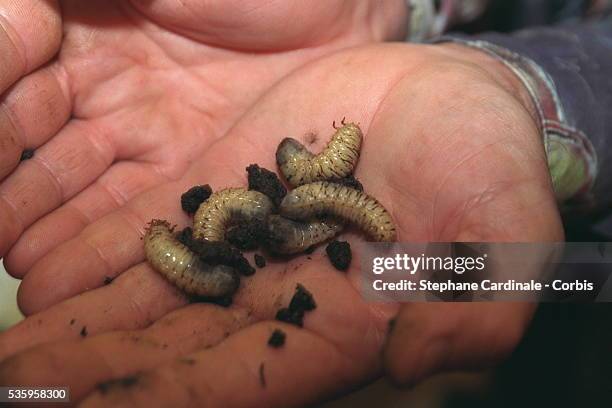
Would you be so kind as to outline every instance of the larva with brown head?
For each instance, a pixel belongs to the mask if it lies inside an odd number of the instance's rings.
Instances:
[[[144,238],[144,246],[146,258],[153,268],[174,285],[189,295],[214,298],[230,296],[237,290],[240,280],[238,273],[232,267],[224,265],[210,265],[204,262],[192,251],[176,239],[168,222],[161,220],[153,220],[147,228]]]
[[[195,239],[201,239],[209,241],[224,241],[227,228],[232,224],[257,220],[265,221],[274,207],[272,201],[265,195],[257,191],[247,190],[243,188],[229,188],[213,193],[205,202],[201,204],[194,216],[193,235]]]
[[[267,235],[266,239],[267,247],[271,252],[278,254],[293,254],[303,252],[315,245],[319,244],[332,238],[342,231],[343,227],[342,223],[333,219],[316,219],[305,221],[296,221],[288,219],[278,215],[272,215],[268,218],[267,229]]]
[[[325,182],[315,182],[300,186],[289,192],[283,200],[280,207],[280,214],[285,217],[296,220],[306,220],[321,216],[330,216],[352,224],[364,231],[370,238],[376,241],[396,241],[396,229],[392,217],[387,211],[377,200],[361,191],[335,183]]]
[[[279,144],[276,154],[276,160],[281,172],[289,184],[293,186],[298,186],[309,183],[336,178],[343,178],[352,174],[358,160],[362,141],[362,132],[358,125],[353,123],[344,124],[337,129],[330,141],[322,152],[316,155],[310,152],[297,140],[290,138],[286,138]]]

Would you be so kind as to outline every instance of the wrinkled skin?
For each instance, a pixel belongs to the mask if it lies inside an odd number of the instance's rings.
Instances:
[[[50,122],[61,131],[1,183],[0,242],[10,273],[24,278],[19,295],[20,306],[30,317],[0,336],[0,384],[70,385],[73,399],[84,399],[84,406],[126,405],[275,406],[300,405],[352,389],[379,376],[384,369],[397,382],[410,385],[439,370],[484,366],[497,361],[514,349],[531,317],[533,304],[376,304],[363,302],[359,293],[358,252],[347,274],[333,270],[320,249],[311,257],[271,263],[244,281],[230,309],[200,304],[186,306],[186,299],[143,262],[142,234],[147,220],[162,217],[183,226],[190,221],[180,210],[179,195],[193,185],[207,183],[215,189],[246,184],[244,168],[251,163],[274,169],[274,152],[282,137],[291,136],[303,142],[312,141],[311,150],[321,150],[333,130],[330,123],[343,117],[359,123],[366,136],[356,174],[370,194],[380,200],[396,219],[400,241],[549,241],[563,238],[534,112],[516,79],[488,57],[457,46],[372,45],[340,51],[343,46],[397,36],[401,27],[380,36],[371,9],[366,20],[350,17],[344,34],[302,28],[310,19],[287,25],[276,1],[229,15],[250,20],[256,33],[263,18],[280,25],[257,42],[252,34],[242,38],[224,18],[227,9],[205,24],[173,10],[175,1],[141,1],[137,21],[148,16],[158,25],[127,25],[114,7],[64,5],[66,33],[58,61],[21,80],[7,95],[40,80],[39,88],[62,90],[70,105],[52,112],[31,97],[27,111],[51,112],[30,130],[40,143],[51,137]],[[298,281],[314,294],[319,308],[307,314],[303,330],[272,321],[277,308],[288,304]],[[271,349],[265,343],[275,327],[282,327],[288,335],[284,349]],[[337,22],[346,6],[326,1],[324,14]],[[96,391],[96,383],[138,374],[131,380]],[[399,312],[395,328],[385,348],[388,321]],[[15,215],[4,203],[26,202]],[[189,40],[162,27],[195,38]],[[353,244],[363,238],[346,235]],[[197,2],[183,1],[186,10]],[[241,7],[235,1],[223,7]],[[64,125],[70,110],[74,117]]]

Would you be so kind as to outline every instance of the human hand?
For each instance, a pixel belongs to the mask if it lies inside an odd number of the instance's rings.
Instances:
[[[44,269],[46,255],[72,239],[82,240],[81,232],[89,225],[121,207],[146,190],[183,177],[191,162],[198,160],[275,81],[302,64],[334,50],[368,42],[402,38],[407,13],[404,0],[348,2],[338,0],[321,2],[315,6],[299,1],[267,2],[263,1],[133,0],[61,1],[46,0],[4,1],[0,7],[0,95],[0,164],[0,252],[8,272],[21,279],[29,272]],[[37,148],[33,159],[18,164],[23,148]],[[26,301],[20,301],[26,315],[38,310]],[[141,221],[129,215],[124,221],[137,224]],[[20,299],[31,294],[26,283]]]
[[[549,241],[562,239],[562,231],[548,172],[543,145],[527,95],[513,75],[488,56],[456,45],[416,46],[401,44],[359,48],[337,53],[303,67],[277,85],[195,163],[181,179],[152,189],[87,228],[78,239],[59,246],[25,280],[29,310],[40,310],[53,305],[0,336],[0,382],[8,384],[70,385],[74,399],[86,398],[84,406],[133,405],[287,406],[304,404],[348,390],[380,375],[384,365],[395,380],[409,384],[437,370],[495,362],[514,347],[531,317],[531,304],[404,304],[383,359],[388,321],[397,313],[401,305],[366,303],[359,294],[359,252],[347,274],[333,270],[319,248],[311,257],[301,256],[288,262],[272,260],[252,277],[244,278],[230,309],[201,304],[184,307],[186,300],[144,262],[141,238],[146,220],[163,217],[182,226],[190,222],[179,207],[179,195],[193,184],[209,183],[215,189],[246,184],[244,168],[251,163],[274,169],[274,150],[283,137],[290,136],[311,142],[315,152],[325,144],[332,120],[344,117],[360,123],[366,137],[356,173],[368,192],[384,204],[396,221],[399,241]],[[318,308],[307,314],[303,330],[272,320],[278,308],[287,305],[297,282],[313,292]],[[287,334],[287,343],[279,350],[265,345],[272,330],[280,326]],[[129,379],[96,390],[98,383],[124,377]],[[119,278],[101,288],[105,276]],[[75,293],[99,287],[64,301]],[[349,234],[352,243],[361,238]]]

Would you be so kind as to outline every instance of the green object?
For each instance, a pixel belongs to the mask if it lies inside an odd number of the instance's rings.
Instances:
[[[587,164],[577,150],[573,149],[571,145],[562,139],[558,139],[554,137],[549,137],[546,144],[546,149],[549,169],[555,194],[557,201],[562,202],[573,197],[588,184],[589,174]]]
[[[10,277],[6,272],[2,264],[0,262],[0,332],[6,330],[23,319],[23,315],[19,311],[16,300],[17,290],[19,284],[19,280]]]

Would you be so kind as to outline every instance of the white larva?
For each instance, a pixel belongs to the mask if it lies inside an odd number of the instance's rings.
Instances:
[[[310,152],[297,140],[290,138],[286,138],[279,144],[276,154],[276,160],[281,172],[289,184],[293,186],[298,186],[309,183],[337,178],[343,178],[352,174],[358,160],[362,141],[362,132],[358,125],[353,123],[344,124],[337,129],[330,141],[322,152],[316,155]]]
[[[240,280],[238,273],[232,267],[224,265],[210,265],[204,262],[192,251],[176,239],[168,222],[161,220],[154,220],[148,225],[144,238],[144,246],[146,258],[153,268],[173,284],[187,294],[205,297],[216,298],[230,296],[237,290]]]

